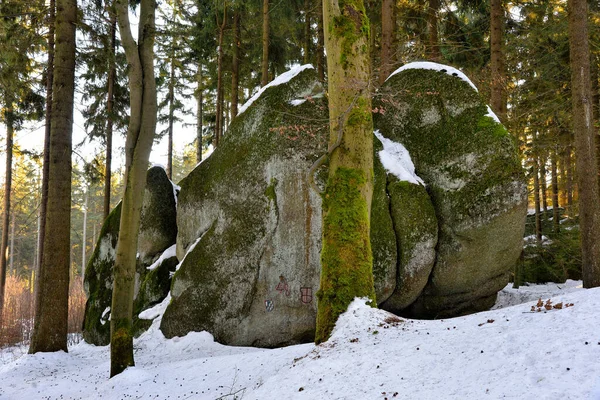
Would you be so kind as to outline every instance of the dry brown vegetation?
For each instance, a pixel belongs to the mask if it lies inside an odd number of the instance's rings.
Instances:
[[[22,344],[28,344],[30,339],[33,326],[34,304],[33,284],[31,280],[20,278],[13,275],[8,275],[6,281],[6,287],[4,308],[0,325],[0,348]],[[77,343],[80,339],[86,299],[81,281],[78,277],[72,280],[69,290],[69,319],[68,323],[69,341],[70,344]]]

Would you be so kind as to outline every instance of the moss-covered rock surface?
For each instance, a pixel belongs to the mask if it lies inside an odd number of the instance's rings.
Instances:
[[[176,218],[176,203],[174,187],[167,177],[163,167],[151,167],[147,174],[147,183],[142,210],[140,233],[138,243],[138,258],[136,268],[136,280],[134,306],[134,333],[139,334],[149,327],[150,322],[138,319],[138,313],[162,301],[168,293],[170,286],[170,273],[174,272],[178,263],[174,253],[161,258],[166,249],[174,246],[177,233]],[[92,256],[88,262],[85,273],[85,289],[88,296],[83,325],[83,337],[89,343],[97,345],[106,345],[110,343],[110,309],[112,300],[113,272],[120,223],[121,203],[119,203],[105,221]]]
[[[407,311],[410,315],[430,318],[450,316],[487,309],[493,302],[497,292],[508,282],[509,274],[520,253],[526,208],[526,191],[525,178],[511,137],[501,124],[496,121],[477,91],[449,67],[435,69],[407,68],[391,76],[382,88],[374,103],[374,108],[381,111],[374,115],[374,125],[388,138],[405,146],[410,153],[417,173],[424,181],[437,218],[438,234],[435,265],[422,293]]]

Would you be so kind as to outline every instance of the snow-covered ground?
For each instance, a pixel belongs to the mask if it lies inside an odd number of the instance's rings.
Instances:
[[[600,399],[600,315],[598,303],[600,289],[583,290],[579,282],[570,281],[565,284],[536,285],[513,290],[508,286],[500,293],[498,305],[507,307],[459,318],[430,321],[400,319],[386,312],[365,306],[363,301],[357,299],[340,319],[329,342],[318,346],[307,344],[271,350],[225,346],[215,343],[209,333],[191,333],[184,337],[166,340],[157,329],[160,317],[155,320],[151,329],[135,341],[136,366],[109,380],[109,348],[79,343],[68,352],[23,355],[25,348],[6,349],[0,353],[0,399],[346,399],[576,399]],[[540,299],[562,304],[563,308],[537,312],[530,309]],[[534,302],[513,305],[530,299]]]

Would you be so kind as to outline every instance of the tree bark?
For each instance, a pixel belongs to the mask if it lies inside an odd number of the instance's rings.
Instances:
[[[154,60],[155,18],[156,0],[141,0],[138,39],[138,43],[133,39],[130,26],[127,0],[116,0],[119,29],[129,68],[130,107],[131,111],[125,148],[126,164],[124,180],[125,185],[114,269],[114,284],[111,311],[111,377],[134,365],[132,319],[137,244],[149,157],[155,133],[157,114],[156,85],[154,75]]]
[[[74,103],[75,61],[76,49],[75,34],[77,19],[77,7],[76,0],[56,0],[56,51],[50,142],[50,159],[48,179],[48,200],[46,214],[46,227],[52,229],[52,235],[44,235],[42,262],[38,279],[38,286],[34,327],[29,352],[51,352],[61,350],[67,352],[69,274],[70,266],[71,169],[73,107]]]
[[[55,31],[55,17],[56,5],[55,0],[50,0],[49,6],[48,25],[48,55],[47,62],[45,127],[42,175],[41,198],[39,216],[41,222],[39,227],[37,249],[37,266],[34,292],[38,293],[38,286],[43,253],[44,240],[46,228],[46,220],[48,197],[48,182],[50,158],[50,142],[53,89],[54,63]],[[36,294],[35,301],[39,298]],[[33,306],[37,309],[37,305]]]
[[[318,0],[317,19],[317,53],[316,57],[317,71],[317,75],[320,82],[324,84],[325,78],[325,59],[324,55],[325,41],[324,36],[323,5],[323,0]]]
[[[5,291],[5,287],[7,272],[7,253],[9,234],[9,223],[11,204],[12,169],[13,147],[13,137],[14,131],[12,103],[12,99],[6,99],[6,109],[5,113],[6,125],[6,158],[5,173],[4,200],[2,230],[2,238],[0,252],[0,320],[2,322]]]
[[[504,25],[504,9],[502,0],[491,0],[491,18],[490,22],[491,34],[490,38],[491,46],[491,107],[497,115],[502,123],[506,123],[507,106],[506,83],[506,71],[504,45],[503,39]]]
[[[238,113],[239,87],[239,74],[240,40],[240,13],[237,9],[234,14],[233,27],[233,40],[232,73],[231,105],[231,114],[233,120]]]
[[[600,287],[600,229],[600,207],[598,183],[597,175],[591,172],[597,170],[596,141],[593,119],[590,73],[590,61],[588,27],[588,5],[586,0],[568,0],[571,77],[573,116],[573,124],[575,136],[577,180],[579,195],[579,207],[582,259],[582,266],[583,284],[585,288]]]
[[[270,33],[269,4],[269,0],[263,0],[263,8],[262,12],[263,16],[262,43],[262,67],[261,86],[265,86],[269,81],[269,76],[268,72],[269,66],[269,37]]]
[[[106,144],[106,158],[104,180],[104,189],[103,220],[107,218],[110,212],[111,187],[112,165],[113,120],[114,94],[114,88],[116,76],[116,14],[112,4],[109,9],[110,21],[109,34],[110,38],[109,57],[109,68],[107,84],[107,113]]]
[[[87,237],[87,228],[88,210],[89,188],[86,184],[83,212],[84,214],[83,222],[82,243],[82,257],[81,278],[82,284],[84,281],[85,273],[86,259]]]
[[[394,48],[395,26],[395,0],[382,0],[382,26],[381,49],[381,62],[379,78],[379,83],[381,86],[392,72],[395,64]]]
[[[558,168],[557,164],[558,152],[556,147],[552,153],[551,160],[551,168],[552,190],[552,195],[553,217],[553,229],[554,233],[559,233],[560,229],[559,197],[558,178]]]
[[[218,47],[217,70],[217,88],[216,111],[216,121],[215,134],[214,147],[218,147],[223,130],[223,57],[223,46],[224,32],[226,23],[227,5],[224,3],[224,11],[222,23],[219,23],[218,10],[216,12],[217,25],[219,26]]]
[[[429,58],[433,61],[437,62],[441,61],[441,55],[439,46],[438,27],[438,13],[440,5],[440,0],[429,0],[427,20],[428,32],[428,41],[427,50]]]
[[[168,105],[169,109],[168,120],[168,145],[167,164],[167,168],[166,172],[169,179],[172,180],[173,168],[173,130],[174,122],[175,100],[175,65],[174,54],[171,54],[170,65],[170,70],[168,92]],[[172,43],[172,49],[174,49],[175,43]]]
[[[548,201],[547,190],[548,192],[547,183],[546,158],[546,154],[543,153],[539,158],[539,168],[540,182],[541,198],[541,202],[542,208],[544,212],[544,219],[548,219]]]
[[[323,211],[323,242],[321,256],[321,280],[318,301],[317,323],[315,340],[318,344],[328,339],[338,317],[355,297],[369,297],[375,304],[370,237],[370,213],[373,188],[373,130],[371,108],[370,85],[369,23],[362,0],[324,0],[324,11],[328,71],[330,128],[329,151],[330,155],[329,176],[324,196]]]
[[[533,187],[534,191],[535,222],[535,235],[538,243],[541,243],[542,239],[541,211],[540,193],[539,172],[539,159],[536,154],[533,158],[533,175],[534,183]]]
[[[202,71],[202,63],[198,63],[197,82],[196,96],[197,104],[197,113],[196,118],[197,122],[196,139],[196,160],[199,164],[202,160],[202,150],[203,145],[202,141],[203,127],[203,94]]]
[[[312,0],[304,0],[304,8],[305,18],[304,22],[303,59],[303,64],[310,64],[310,52],[312,39],[311,34],[311,18],[310,16],[312,8]]]

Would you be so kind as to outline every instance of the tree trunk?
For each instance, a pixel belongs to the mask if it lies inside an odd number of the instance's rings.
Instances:
[[[596,146],[592,110],[592,98],[590,76],[590,61],[588,27],[588,5],[586,0],[568,0],[571,76],[573,113],[573,124],[575,136],[577,177],[579,196],[579,209],[582,255],[582,272],[584,288],[600,287],[600,230],[600,206],[597,174],[591,172],[597,170]]]
[[[368,297],[375,303],[370,236],[370,213],[373,188],[373,133],[370,90],[370,68],[368,27],[369,23],[362,0],[324,0],[324,17],[326,36],[326,44],[328,68],[330,128],[329,150],[330,154],[329,173],[323,204],[323,240],[321,256],[321,280],[318,301],[317,323],[315,340],[318,344],[328,339],[338,317],[355,297]],[[344,29],[334,29],[343,23]]]
[[[39,217],[41,222],[38,234],[37,253],[37,265],[35,285],[35,293],[38,292],[37,286],[38,286],[43,253],[44,240],[46,228],[46,220],[48,197],[48,182],[50,158],[50,143],[51,121],[53,94],[54,58],[55,34],[55,13],[56,7],[55,0],[50,0],[49,6],[48,27],[48,51],[47,66],[46,89],[46,104],[45,127],[42,174],[42,181]],[[35,301],[39,298],[36,294]],[[37,303],[35,307],[37,310]]]
[[[223,129],[223,52],[223,41],[226,22],[226,15],[227,11],[226,4],[224,4],[224,13],[222,23],[219,23],[218,14],[218,10],[216,11],[217,25],[219,26],[218,47],[217,70],[217,87],[216,110],[216,123],[215,132],[214,147],[218,147]]]
[[[269,68],[269,37],[270,33],[269,8],[269,0],[263,0],[263,8],[262,12],[263,16],[262,44],[262,67],[261,86],[265,86],[269,81],[268,66]]]
[[[110,212],[111,187],[112,165],[113,120],[114,88],[116,77],[116,14],[112,5],[109,9],[110,20],[109,22],[110,26],[109,31],[110,40],[109,57],[109,68],[107,86],[107,111],[106,146],[106,158],[104,182],[104,194],[103,217],[105,221]]]
[[[138,39],[137,44],[131,33],[127,0],[116,0],[119,29],[129,68],[130,107],[131,111],[125,148],[126,161],[125,176],[125,188],[123,197],[119,232],[114,269],[114,284],[111,311],[111,377],[134,365],[132,319],[137,246],[141,212],[143,201],[149,157],[155,133],[157,114],[156,85],[154,75],[154,60],[155,18],[156,0],[141,0]]]
[[[548,219],[548,209],[547,182],[546,159],[545,154],[542,154],[539,159],[539,168],[540,182],[541,198],[541,202],[542,208],[544,212],[544,219]]]
[[[573,178],[574,170],[573,172],[572,145],[568,145],[566,151],[565,162],[566,160],[566,183],[567,209],[567,213],[569,216],[573,216],[573,195],[574,189]]]
[[[29,352],[34,353],[42,351],[51,352],[61,350],[67,352],[69,274],[70,266],[71,169],[72,135],[75,71],[77,8],[76,0],[56,0],[56,52],[50,142],[50,159],[48,181],[48,200],[46,214],[46,227],[53,229],[51,234],[45,235],[44,240],[41,269],[38,278],[38,287],[34,327]]]
[[[303,64],[310,64],[311,46],[312,39],[311,34],[311,16],[310,16],[312,8],[312,0],[304,0],[304,8],[305,18],[304,22],[303,59]]]
[[[395,0],[382,0],[382,26],[381,49],[381,61],[379,79],[379,83],[381,86],[392,72],[395,65],[394,43],[395,33]]]
[[[438,29],[438,13],[440,5],[440,0],[429,0],[427,20],[428,32],[428,42],[427,49],[428,57],[433,61],[437,62],[441,61],[441,55],[439,46]]]
[[[234,43],[233,46],[232,69],[232,78],[231,101],[231,115],[233,119],[238,113],[239,87],[239,67],[240,45],[240,14],[239,10],[236,10],[234,15],[233,26],[233,39]]]
[[[87,234],[87,228],[88,210],[89,188],[86,186],[86,190],[83,210],[84,214],[83,222],[82,243],[82,257],[81,278],[82,284],[84,281],[86,261]]]
[[[323,0],[318,0],[317,19],[317,54],[316,58],[317,70],[317,75],[320,82],[324,84],[325,78],[325,63],[324,50],[325,46],[324,43],[325,41],[324,36],[323,5]]]
[[[491,107],[503,124],[507,122],[506,116],[507,110],[506,81],[506,71],[503,39],[504,25],[504,9],[502,0],[491,0],[491,18],[490,22],[491,34],[490,38],[491,46]]]
[[[541,212],[540,197],[539,166],[538,168],[539,160],[538,155],[534,155],[533,160],[533,178],[534,182],[533,186],[534,192],[535,221],[535,235],[539,245],[542,240]]]
[[[7,272],[7,255],[9,223],[11,203],[12,169],[13,147],[13,138],[14,130],[13,119],[12,100],[7,99],[5,107],[6,130],[7,134],[6,139],[6,157],[5,174],[4,197],[3,217],[2,228],[2,238],[0,252],[0,321],[2,321],[5,291],[5,287]]]
[[[168,143],[167,166],[167,175],[170,180],[172,180],[173,168],[173,131],[174,121],[175,99],[175,63],[174,56],[172,53],[170,61],[170,71],[168,93],[168,105],[169,109],[168,120]],[[172,43],[172,47],[173,49],[176,43]]]
[[[558,169],[557,164],[558,152],[556,147],[552,153],[551,160],[552,193],[553,219],[553,229],[554,233],[559,233],[560,229],[559,197],[558,178]]]
[[[197,104],[197,113],[196,118],[197,122],[196,139],[196,160],[199,164],[202,160],[202,149],[203,145],[202,141],[203,121],[203,95],[202,72],[202,64],[198,63],[197,82],[196,96]]]

